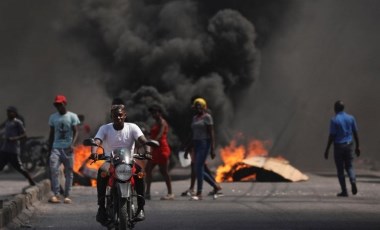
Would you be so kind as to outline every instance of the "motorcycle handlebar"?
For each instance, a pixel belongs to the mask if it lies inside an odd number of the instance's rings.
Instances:
[[[136,153],[134,155],[133,153],[133,157],[136,159],[143,160],[152,160],[152,155],[150,153],[140,154]]]
[[[146,154],[142,154],[134,153],[133,156],[134,159],[145,160],[150,160],[152,159],[152,155],[147,153]],[[93,163],[99,160],[109,160],[112,158],[109,156],[104,155],[106,154],[98,154],[96,159],[95,159],[91,156],[88,158],[94,161],[91,162]]]
[[[95,160],[93,154],[88,158],[93,160],[92,164],[98,160],[109,160],[110,158],[105,156],[104,152],[104,148],[96,143],[94,138],[88,138],[90,139],[86,139],[83,141],[83,145],[88,146],[93,146],[101,148],[103,150],[103,154],[97,154]],[[134,158],[142,160],[150,160],[152,159],[152,155],[145,150],[144,153],[134,153],[133,156]],[[159,147],[159,145],[160,145],[158,141],[149,139],[151,140],[146,141],[142,146],[144,145],[152,147]]]

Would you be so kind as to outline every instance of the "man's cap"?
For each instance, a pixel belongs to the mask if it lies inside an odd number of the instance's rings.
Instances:
[[[67,100],[65,96],[63,95],[58,95],[55,97],[54,104],[58,103],[57,104],[63,103],[62,104],[66,105],[67,104]]]
[[[16,107],[12,106],[8,106],[7,109],[7,111],[14,112],[14,113],[18,113],[18,111]]]

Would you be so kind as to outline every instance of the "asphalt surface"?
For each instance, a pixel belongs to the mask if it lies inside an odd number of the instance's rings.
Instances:
[[[380,193],[380,173],[376,171],[357,171],[359,194],[345,198],[336,197],[339,188],[335,172],[322,172],[306,173],[310,178],[307,182],[287,183],[260,183],[246,182],[222,183],[224,196],[214,199],[206,195],[202,201],[189,201],[188,197],[181,197],[180,193],[189,186],[188,169],[176,169],[171,171],[173,178],[173,190],[177,198],[172,201],[161,201],[160,197],[166,193],[165,183],[157,179],[152,185],[152,200],[147,201],[146,208],[147,220],[137,224],[136,229],[295,229],[380,229]],[[95,221],[96,209],[96,189],[85,186],[74,186],[72,195],[73,205],[61,204],[55,205],[47,202],[48,194],[37,200],[9,223],[3,229],[105,229]],[[16,173],[0,173],[0,180],[1,196],[10,198],[29,186],[26,181]],[[206,193],[211,188],[205,184]]]

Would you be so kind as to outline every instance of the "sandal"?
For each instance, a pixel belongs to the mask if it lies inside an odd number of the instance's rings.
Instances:
[[[168,194],[160,198],[160,200],[174,200],[174,196],[175,198],[174,194]]]

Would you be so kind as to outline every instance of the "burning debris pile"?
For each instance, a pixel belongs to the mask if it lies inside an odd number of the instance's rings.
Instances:
[[[236,140],[232,140],[229,146],[221,149],[221,155],[224,165],[218,167],[216,179],[219,182],[250,181],[265,182],[292,182],[308,180],[308,177],[292,166],[290,165],[288,161],[281,157],[268,157],[267,146],[271,144],[269,141],[250,140],[246,146],[242,145],[238,145]]]
[[[79,145],[75,147],[74,151],[75,153],[73,169],[74,173],[74,185],[92,186],[94,187],[96,186],[96,182],[97,172],[98,170],[104,162],[105,161],[99,161],[92,163],[92,160],[88,160],[91,153],[91,151],[90,147],[87,147],[83,145]]]

